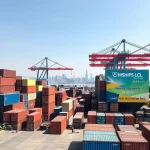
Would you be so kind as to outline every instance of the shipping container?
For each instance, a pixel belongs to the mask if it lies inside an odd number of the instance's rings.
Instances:
[[[121,150],[134,150],[132,149],[139,150],[149,150],[149,144],[147,140],[142,136],[138,134],[131,134],[123,132],[125,133],[123,134],[122,135],[120,130],[119,132],[117,132],[121,142]]]
[[[62,111],[69,112],[73,107],[73,100],[67,100],[63,102],[62,105]]]
[[[119,104],[117,103],[110,103],[110,112],[118,112],[119,110]]]
[[[85,112],[85,107],[82,105],[77,104],[76,108],[76,112]]]
[[[136,120],[136,124],[140,124],[139,123],[144,121],[144,117],[136,117],[135,120]]]
[[[16,78],[16,71],[15,70],[1,69],[0,70],[0,76],[6,78]]]
[[[24,101],[24,109],[28,109],[28,101]]]
[[[113,124],[113,126],[115,122],[115,118],[114,113],[106,113],[106,124]]]
[[[17,81],[18,79],[22,79],[22,76],[16,76]]]
[[[22,86],[22,93],[36,93],[36,86]]]
[[[115,125],[124,125],[124,115],[121,113],[114,113],[115,119]]]
[[[11,105],[17,103],[21,102],[20,101],[20,93],[18,92],[14,93],[4,94],[0,94],[0,105],[3,106]]]
[[[28,109],[31,109],[35,107],[35,100],[32,100],[28,101]]]
[[[24,94],[20,94],[20,102],[24,102],[25,100]]]
[[[97,121],[96,119],[97,124],[105,124],[106,122],[105,113],[97,113],[97,117],[96,115]]]
[[[42,91],[43,86],[41,85],[37,85],[36,88],[37,93],[38,92]]]
[[[117,127],[118,131],[122,131],[128,133],[132,133],[130,134],[135,133],[140,134],[140,133],[134,126],[130,125],[118,125]]]
[[[115,132],[109,132],[93,131],[84,131],[83,140],[83,150],[109,150],[107,149],[112,150],[120,150],[120,143],[118,138]]]
[[[55,102],[55,95],[54,94],[52,95],[46,96],[42,96],[42,105],[48,104],[54,102]]]
[[[115,132],[116,131],[113,125],[105,124],[86,124],[84,130],[85,131],[97,131],[110,132]]]
[[[53,95],[55,94],[55,87],[43,87],[42,92],[43,97],[44,96]]]
[[[7,111],[3,113],[3,121],[6,122],[10,122],[11,120],[11,112],[13,111]]]
[[[142,128],[142,134],[146,140],[148,140],[150,143],[150,125],[143,125]]]
[[[46,85],[46,81],[44,80],[39,80],[41,81],[36,81],[36,85],[42,85],[44,88]]]
[[[34,122],[40,119],[41,119],[41,113],[37,112],[33,112],[33,113],[27,115],[27,122]]]
[[[125,119],[125,125],[134,125],[135,121],[135,119],[133,115],[132,114],[128,114],[124,113]]]
[[[22,90],[22,86],[17,86],[16,88],[15,86],[15,91],[20,92],[21,94]]]
[[[84,113],[80,112],[77,112],[73,118],[73,127],[76,129],[81,129],[82,127],[82,125],[84,121]]]
[[[0,94],[4,94],[11,93],[15,92],[15,86],[0,86]]]
[[[51,121],[50,129],[50,133],[53,134],[62,134],[65,129],[66,129],[67,125],[66,122],[67,124],[67,120],[66,116],[58,116]]]
[[[17,87],[22,87],[22,79],[17,79],[15,85]]]
[[[59,116],[66,116],[68,121],[68,112],[61,112],[60,111]]]
[[[22,79],[22,86],[35,86],[36,85],[35,80],[27,79]]]
[[[107,112],[108,110],[108,103],[104,102],[98,102],[98,111],[101,112]]]
[[[90,124],[96,124],[96,111],[88,111],[87,122]]]
[[[42,117],[42,108],[33,108],[29,110],[29,114],[33,113],[34,112],[39,112],[41,115]]]
[[[19,121],[27,118],[27,111],[25,110],[20,110],[22,109],[18,110],[12,110],[10,114],[11,114],[11,121]]]
[[[16,78],[1,78],[0,76],[0,86],[15,86],[16,80]]]
[[[51,113],[47,112],[48,113],[42,113],[42,116],[43,122],[48,121],[50,121],[50,117]]]
[[[18,130],[20,130],[26,127],[26,122],[27,124],[26,119],[24,119],[16,122],[11,122],[11,125],[13,129],[14,131],[18,125]]]
[[[40,119],[34,122],[27,122],[26,130],[29,131],[33,131],[38,129],[42,123],[42,119]]]
[[[20,102],[12,105],[5,106],[5,110],[9,111],[10,110],[20,109],[24,109],[24,102]]]
[[[56,106],[54,109],[53,117],[56,118],[54,117],[59,116],[59,114],[62,110],[62,106]]]
[[[50,103],[45,105],[42,105],[43,111],[43,112],[47,113],[48,111],[51,115],[54,111],[55,106],[55,102]]]

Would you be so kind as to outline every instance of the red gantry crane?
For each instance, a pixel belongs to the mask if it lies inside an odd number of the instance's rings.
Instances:
[[[133,43],[129,42],[124,39],[123,40],[109,47],[102,50],[97,53],[92,53],[94,54],[89,55],[90,66],[93,67],[105,67],[106,71],[108,69],[136,69],[131,67],[145,67],[150,66],[150,63],[146,63],[146,62],[150,62],[150,49],[147,48],[150,46],[150,44],[143,46],[143,47]],[[132,50],[131,51],[127,50],[126,49],[127,46],[132,46]],[[123,50],[118,50],[121,46],[122,44],[123,46]],[[144,53],[145,50],[148,53]],[[136,49],[136,50],[133,49],[137,48]],[[129,67],[131,68],[128,68]]]
[[[73,68],[69,68],[62,65],[57,62],[54,61],[49,59],[50,58],[45,57],[45,58],[34,65],[32,67],[28,68],[29,70],[33,71],[37,71],[37,80],[46,80],[47,82],[47,87],[48,85],[48,75],[49,77],[48,71],[51,70],[73,70]],[[49,62],[50,62],[54,63],[50,66],[49,67]],[[59,67],[53,67],[56,65],[61,66]]]

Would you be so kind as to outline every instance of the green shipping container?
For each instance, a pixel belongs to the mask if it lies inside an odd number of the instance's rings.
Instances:
[[[106,122],[106,120],[105,113],[97,113],[97,124],[105,124]]]

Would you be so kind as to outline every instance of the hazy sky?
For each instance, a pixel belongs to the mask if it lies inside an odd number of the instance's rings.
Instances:
[[[35,76],[36,72],[32,72],[26,69],[44,58],[46,56],[68,67],[74,67],[73,75],[78,76],[84,76],[86,69],[95,75],[103,71],[102,69],[89,67],[89,60],[88,55],[94,52],[97,52],[119,41],[124,38],[132,42],[143,46],[150,43],[150,0],[0,0],[0,64],[0,68],[15,69],[18,75],[29,76]],[[71,76],[71,71],[51,71],[50,74],[52,75],[65,73],[66,75]]]

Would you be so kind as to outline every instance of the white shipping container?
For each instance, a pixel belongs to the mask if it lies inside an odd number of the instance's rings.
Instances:
[[[28,96],[28,101],[36,99],[36,93],[29,93]]]
[[[73,100],[67,100],[63,102],[62,105],[62,111],[65,112],[69,112],[73,107]]]

